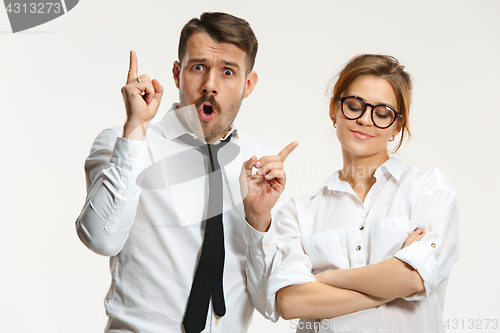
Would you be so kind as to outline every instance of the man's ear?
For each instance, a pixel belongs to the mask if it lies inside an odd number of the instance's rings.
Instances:
[[[180,76],[181,66],[180,68],[180,63],[177,61],[176,60],[173,64],[172,72],[174,81],[177,88],[179,89]]]
[[[245,88],[243,98],[247,98],[250,95],[258,81],[258,76],[256,72],[255,71],[251,71],[246,77]]]

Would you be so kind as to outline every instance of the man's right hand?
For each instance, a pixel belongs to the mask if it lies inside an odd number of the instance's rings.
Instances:
[[[271,221],[271,211],[285,187],[286,179],[286,175],[283,169],[283,163],[289,154],[298,146],[298,142],[292,142],[277,155],[265,156],[259,160],[254,156],[249,160],[244,162],[240,178],[241,193],[244,205],[245,216],[249,224],[257,231],[265,232],[269,229]],[[252,174],[252,170],[255,166],[258,170],[256,174]]]
[[[124,132],[123,137],[134,140],[143,140],[145,136],[147,127],[155,115],[159,107],[163,92],[163,88],[156,79],[151,80],[146,74],[138,76],[138,70],[137,57],[135,51],[130,51],[130,65],[127,79],[127,83],[121,90],[127,114],[127,120],[124,126]]]

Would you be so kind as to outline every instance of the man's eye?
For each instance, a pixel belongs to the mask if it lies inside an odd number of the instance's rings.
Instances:
[[[233,75],[234,73],[233,71],[229,69],[226,69],[223,71],[224,75],[229,76]]]
[[[193,68],[194,70],[199,71],[203,70],[203,66],[198,64],[199,65],[194,65]]]

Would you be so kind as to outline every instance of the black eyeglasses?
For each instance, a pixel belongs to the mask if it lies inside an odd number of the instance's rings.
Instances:
[[[397,118],[402,119],[402,114],[394,110],[391,106],[383,104],[374,105],[367,103],[361,98],[357,96],[349,96],[347,97],[340,97],[339,100],[341,103],[341,110],[343,114],[347,119],[351,120],[355,120],[363,116],[367,106],[371,106],[371,118],[374,124],[377,128],[384,129],[390,127],[394,123]]]

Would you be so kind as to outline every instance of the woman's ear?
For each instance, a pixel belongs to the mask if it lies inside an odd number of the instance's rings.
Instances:
[[[338,125],[337,124],[337,117],[336,113],[337,109],[336,110],[335,103],[333,101],[333,97],[330,101],[330,105],[329,112],[331,121],[332,119],[333,125],[334,126]]]
[[[394,137],[398,135],[401,131],[402,127],[400,123],[398,122],[396,127],[394,128],[393,133],[392,133]]]
[[[332,100],[330,103],[329,110],[329,115],[331,119],[335,124],[336,122],[335,109],[335,105]]]
[[[336,120],[337,122],[336,118],[335,113],[335,108],[334,104],[333,107],[331,102],[329,110],[329,114],[333,124],[333,127],[336,128]]]

